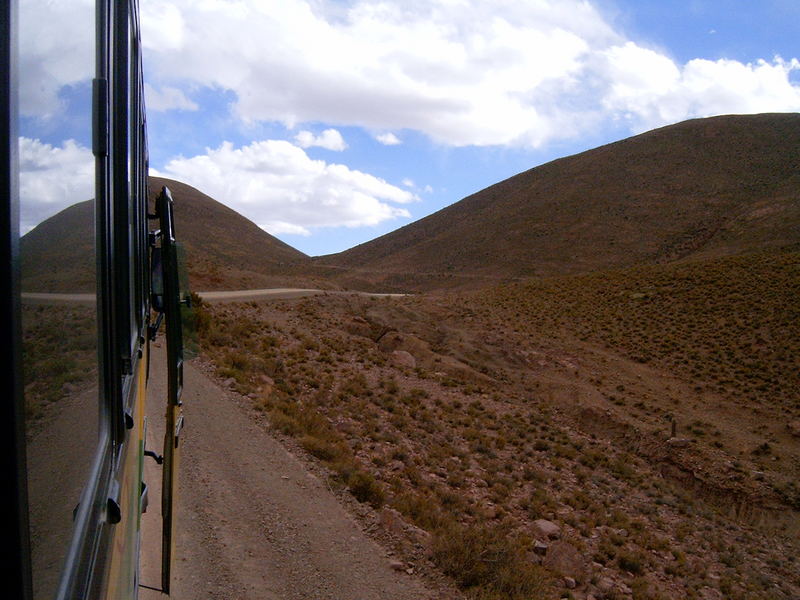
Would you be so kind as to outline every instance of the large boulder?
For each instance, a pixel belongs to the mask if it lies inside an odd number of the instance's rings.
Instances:
[[[561,529],[557,524],[545,519],[538,519],[533,522],[533,528],[538,537],[546,539],[558,539],[561,535]]]
[[[571,544],[565,541],[558,541],[549,546],[543,564],[547,569],[562,576],[571,578],[578,582],[585,581],[587,573],[587,562],[581,553]]]
[[[412,369],[416,368],[416,359],[412,354],[404,350],[394,350],[391,354],[391,360],[392,364],[398,367]]]

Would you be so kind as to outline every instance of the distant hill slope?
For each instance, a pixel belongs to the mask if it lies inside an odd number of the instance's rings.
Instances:
[[[308,256],[277,239],[238,213],[192,187],[177,181],[156,177],[149,177],[151,199],[166,185],[170,190],[175,203],[176,238],[185,246],[191,286],[195,289],[243,289],[301,284],[310,285],[309,278],[294,274],[303,270],[301,266],[310,260]]]
[[[73,205],[42,222],[20,239],[21,284],[23,292],[70,292],[75,293],[92,292],[95,288],[94,217],[94,200],[87,200]]]
[[[725,116],[683,122],[536,167],[472,195],[440,211],[396,231],[346,251],[316,259],[319,268],[326,267],[344,283],[425,289],[482,282],[489,279],[575,273],[636,265],[735,254],[769,246],[782,246],[800,243],[800,114],[766,114],[743,116]]]
[[[190,186],[173,180],[150,177],[151,200],[164,184],[171,190],[175,203],[176,238],[184,246],[191,289],[202,290],[325,285],[304,274],[302,265],[310,260],[306,255],[275,238],[241,215]],[[84,201],[69,207],[41,223],[21,238],[20,247],[23,291],[35,292],[94,292],[94,214],[93,201]]]

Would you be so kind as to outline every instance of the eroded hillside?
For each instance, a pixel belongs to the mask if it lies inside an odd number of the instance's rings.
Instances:
[[[315,259],[315,267],[333,278],[360,290],[369,285],[400,291],[475,287],[496,284],[498,279],[558,275],[723,256],[800,242],[800,114],[764,114],[760,115],[734,115],[686,121],[538,166],[487,188],[403,228],[338,254]]]
[[[332,295],[289,301],[203,306],[197,324],[203,346],[226,385],[250,397],[276,430],[328,468],[332,482],[374,508],[374,525],[416,570],[446,573],[471,596],[487,598],[573,597],[578,598],[794,598],[800,594],[797,539],[800,432],[797,386],[797,252],[773,252],[685,265],[662,266],[554,279],[460,295],[377,299]]]

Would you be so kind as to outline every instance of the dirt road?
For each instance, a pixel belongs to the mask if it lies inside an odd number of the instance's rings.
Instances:
[[[324,294],[337,295],[353,294],[374,297],[402,297],[408,294],[390,293],[374,293],[354,291],[346,291],[294,288],[268,288],[264,289],[216,291],[196,292],[204,301],[211,302],[241,301],[267,297],[274,299],[287,299]],[[96,303],[96,295],[85,293],[49,293],[25,292],[20,295],[27,303],[36,304],[92,304]]]
[[[378,297],[401,297],[408,294],[388,293],[375,293],[352,291],[343,291],[312,289],[290,288],[270,288],[266,289],[243,290],[198,292],[198,294],[204,301],[213,302],[238,301],[269,297],[275,299],[287,299],[324,294],[335,295],[343,295],[354,294],[363,296]]]
[[[432,599],[437,596],[412,575],[392,570],[387,552],[368,537],[340,504],[324,482],[309,472],[255,420],[249,408],[219,387],[190,362],[185,367],[183,398],[186,422],[180,478],[177,556],[172,595],[176,600],[193,599],[257,600],[332,599]],[[143,518],[142,584],[159,589],[160,534],[159,467],[148,458],[145,473],[151,492],[150,508]],[[153,421],[160,420],[165,393],[164,348],[152,347],[155,356],[152,364],[148,413],[153,416],[148,432],[149,448],[159,448],[163,433]],[[141,600],[165,598],[158,592],[144,588],[139,591]]]

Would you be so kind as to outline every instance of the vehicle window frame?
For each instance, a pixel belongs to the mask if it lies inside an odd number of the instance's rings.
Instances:
[[[147,172],[148,164],[137,0],[95,0],[91,28],[94,32],[91,126],[92,151],[94,159],[96,287],[98,372],[97,385],[98,435],[76,510],[55,599],[96,597],[104,590],[110,547],[116,530],[108,515],[113,490],[121,474],[121,449],[132,439],[126,412],[137,389],[136,374],[149,318],[149,284],[147,218]],[[6,542],[11,551],[3,590],[12,597],[32,600],[34,593],[29,522],[22,345],[20,266],[19,125],[18,88],[19,0],[11,0],[0,5],[0,127],[5,144],[0,144],[0,192],[7,200],[0,202],[0,274],[4,293],[0,295],[0,334],[11,344],[12,354],[1,388],[8,399],[0,413],[0,481],[15,507],[4,512]]]
[[[0,335],[11,344],[13,350],[2,381],[2,392],[7,401],[0,404],[0,481],[10,505],[0,518],[6,524],[7,564],[7,576],[4,581],[4,590],[12,596],[27,599],[32,598],[32,584],[27,506],[27,479],[25,467],[24,403],[20,354],[18,350],[21,346],[21,312],[19,292],[19,229],[18,144],[17,76],[18,72],[17,36],[18,12],[16,0],[0,4],[0,139],[6,143],[0,144],[0,192],[7,200],[0,203],[0,274],[3,288],[0,298]]]

